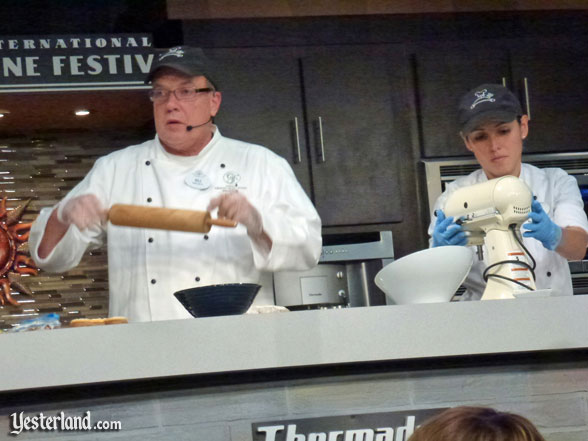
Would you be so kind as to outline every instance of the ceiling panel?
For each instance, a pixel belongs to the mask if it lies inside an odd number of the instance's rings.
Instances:
[[[113,91],[69,92],[58,93],[48,92],[41,93],[5,94],[0,95],[0,112],[6,115],[0,118],[0,134],[13,133],[27,133],[61,129],[74,130],[103,130],[133,128],[147,128],[152,125],[152,106],[144,90],[134,91]],[[90,115],[82,117],[77,116],[73,113],[79,109],[89,109]]]

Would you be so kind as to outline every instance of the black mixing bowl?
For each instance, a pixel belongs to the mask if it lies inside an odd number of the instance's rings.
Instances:
[[[184,289],[173,294],[194,317],[205,317],[229,315],[236,315],[245,313],[251,305],[261,286],[257,284],[239,283],[223,284]]]

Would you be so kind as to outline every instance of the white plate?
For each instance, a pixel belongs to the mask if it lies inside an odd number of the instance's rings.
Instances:
[[[513,292],[513,296],[516,298],[525,298],[546,297],[555,296],[558,294],[551,289],[543,289],[541,290],[530,291],[522,292],[524,291],[517,292]]]

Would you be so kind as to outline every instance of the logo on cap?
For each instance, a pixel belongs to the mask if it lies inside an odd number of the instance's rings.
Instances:
[[[159,61],[160,61],[169,56],[174,56],[180,58],[184,57],[184,50],[180,47],[173,47],[175,48],[171,48],[168,52],[159,56]]]
[[[483,102],[493,102],[497,101],[493,98],[494,94],[487,91],[487,89],[483,89],[483,90],[475,92],[476,99],[472,104],[469,109],[474,109],[477,105]]]

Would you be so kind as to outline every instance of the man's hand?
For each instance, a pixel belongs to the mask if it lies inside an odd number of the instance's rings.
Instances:
[[[544,247],[552,251],[556,249],[560,243],[562,236],[562,229],[552,221],[541,205],[537,200],[533,200],[532,205],[532,210],[529,214],[529,218],[533,222],[523,224],[523,228],[528,231],[523,232],[523,237],[530,237],[534,238],[542,243]]]
[[[74,224],[80,230],[105,222],[107,219],[107,211],[103,208],[101,203],[95,195],[91,194],[87,194],[73,198],[64,203],[60,204],[57,210],[57,218],[62,224],[69,225]]]
[[[433,233],[433,247],[452,245],[461,245],[465,246],[467,243],[467,238],[462,226],[453,222],[453,217],[446,217],[443,211],[439,209],[436,211],[437,219]]]
[[[207,209],[210,211],[218,207],[218,217],[223,217],[238,222],[246,227],[248,235],[253,238],[259,238],[263,233],[263,228],[261,215],[257,210],[247,199],[244,195],[238,192],[233,192],[229,193],[225,193],[211,200]]]

